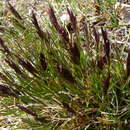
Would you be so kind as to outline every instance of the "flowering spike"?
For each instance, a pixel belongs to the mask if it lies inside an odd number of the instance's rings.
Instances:
[[[109,39],[108,39],[106,30],[105,30],[102,28],[101,28],[104,41],[104,50],[107,57],[109,60],[110,50],[110,44]]]
[[[8,60],[9,59],[5,59],[6,63],[14,70],[15,70],[15,72],[21,75],[22,73],[18,66],[14,63],[13,62]]]
[[[68,31],[69,31],[70,34],[74,33],[74,30],[71,23],[68,23],[66,26]]]
[[[97,47],[99,46],[100,37],[99,36],[99,32],[95,29],[97,28],[93,27],[93,34],[95,38]]]
[[[10,10],[15,17],[21,20],[22,20],[22,17],[20,15],[12,5],[8,2],[8,3]]]
[[[3,40],[0,38],[0,44],[2,48],[3,48],[5,52],[10,53],[9,48],[5,45]]]
[[[38,73],[37,71],[31,63],[27,61],[25,61],[21,58],[18,58],[18,60],[22,67],[26,69],[28,71],[33,74]]]
[[[45,55],[44,57],[43,53],[40,53],[40,63],[42,67],[43,70],[45,71],[47,68],[47,64],[45,59]]]
[[[50,19],[50,20],[52,24],[55,28],[61,37],[64,43],[65,43],[65,48],[67,43],[68,44],[69,41],[68,34],[65,29],[61,26],[59,24],[55,15],[54,11],[52,7],[50,7],[48,12]]]
[[[62,77],[71,83],[75,83],[75,80],[70,71],[63,67],[64,66],[58,65],[57,64],[57,69],[59,73],[60,73]]]
[[[76,16],[74,16],[73,12],[69,9],[67,7],[67,11],[69,15],[72,26],[74,31],[78,30],[77,29],[77,21]]]
[[[32,12],[32,22],[38,31],[40,28],[38,24],[38,21],[37,20],[34,12]]]
[[[129,77],[130,75],[130,48],[128,51],[127,64],[127,77]]]
[[[104,94],[107,94],[107,91],[110,85],[110,73],[109,73],[107,78],[106,79],[103,83],[103,90]]]
[[[39,26],[39,25],[34,12],[32,12],[32,22],[37,30],[37,32],[40,38],[43,40],[45,39],[47,42],[46,35],[45,34]]]
[[[27,113],[28,114],[33,115],[31,116],[36,116],[37,118],[37,114],[33,112],[27,108],[18,104],[15,105],[21,110]]]
[[[77,43],[74,43],[74,47],[72,47],[71,46],[70,51],[72,55],[71,57],[72,61],[76,64],[79,64],[80,62],[80,53],[79,49],[76,44]]]
[[[60,31],[61,27],[58,22],[53,9],[51,6],[48,11],[48,12],[52,25],[54,25],[54,26],[58,32]]]
[[[9,86],[2,84],[0,84],[0,96],[12,96],[17,98],[18,96],[16,95],[20,93],[19,92],[11,89]]]
[[[106,57],[104,56],[100,56],[98,62],[97,66],[102,70],[104,65],[106,62]]]
[[[4,94],[8,95],[12,94],[12,93],[11,89],[7,86],[2,84],[0,84],[0,95],[6,95]]]

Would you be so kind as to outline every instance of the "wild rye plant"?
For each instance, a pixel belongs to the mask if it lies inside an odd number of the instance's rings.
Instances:
[[[14,26],[6,28],[0,38],[1,52],[3,54],[4,60],[2,67],[1,65],[0,79],[1,77],[0,92],[0,96],[8,96],[8,98],[15,98],[15,106],[20,110],[34,117],[34,120],[28,121],[30,126],[33,127],[45,128],[45,126],[49,129],[88,129],[97,129],[104,128],[108,129],[113,128],[125,128],[125,123],[129,123],[129,86],[130,64],[130,51],[128,48],[128,56],[126,61],[121,57],[120,50],[115,47],[114,49],[109,39],[107,31],[104,27],[100,27],[101,33],[99,33],[97,27],[88,25],[86,21],[83,21],[82,30],[78,25],[76,17],[70,8],[66,9],[70,18],[70,22],[69,25],[64,26],[59,23],[55,14],[53,7],[49,6],[48,13],[50,20],[48,23],[49,29],[44,32],[39,24],[36,16],[34,12],[32,12],[31,23],[23,19],[9,2],[9,7],[14,16],[13,21],[15,21]]]

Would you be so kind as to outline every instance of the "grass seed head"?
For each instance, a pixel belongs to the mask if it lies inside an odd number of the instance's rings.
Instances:
[[[47,69],[47,65],[45,57],[43,53],[40,53],[40,62],[41,66],[44,71]]]
[[[106,61],[106,57],[104,56],[100,56],[98,61],[97,65],[102,71],[104,64],[105,66]]]
[[[71,57],[72,61],[76,64],[79,64],[80,62],[80,53],[79,49],[76,44],[77,43],[74,43],[74,47],[72,47],[71,46],[70,51],[72,55]]]
[[[103,83],[103,90],[104,94],[107,94],[107,91],[110,85],[110,73],[109,73],[106,79]]]
[[[97,28],[93,27],[93,34],[95,38],[97,47],[99,46],[100,39],[99,34],[99,32],[95,29]]]
[[[10,96],[17,97],[17,92],[15,93],[16,92],[12,90],[9,86],[2,84],[0,84],[0,95],[3,96]]]
[[[38,24],[38,21],[37,20],[34,12],[32,12],[32,22],[37,30],[41,29],[40,28]]]
[[[29,61],[25,61],[21,58],[18,58],[18,60],[21,66],[31,73],[34,74],[38,73],[36,69],[34,67]]]
[[[9,48],[5,45],[4,41],[0,38],[0,44],[1,46],[4,50],[4,52],[9,53],[10,53]]]
[[[61,29],[61,27],[58,22],[53,9],[51,6],[48,11],[48,12],[50,19],[50,20],[52,24],[56,29],[59,33]]]
[[[69,15],[72,26],[74,31],[78,30],[77,29],[77,21],[76,16],[74,16],[73,12],[69,9],[67,9],[67,11]]]
[[[12,93],[9,87],[5,85],[1,84],[0,85],[0,95],[5,95],[3,94],[10,95]]]
[[[64,27],[63,27],[60,25],[59,24],[55,15],[54,11],[52,7],[50,7],[48,12],[50,19],[50,20],[52,24],[55,28],[61,37],[63,41],[65,44],[66,47],[66,43],[70,42],[69,41],[68,34]]]
[[[66,26],[68,31],[69,31],[70,34],[74,33],[74,30],[71,23],[68,23]]]
[[[41,39],[47,41],[46,36],[46,35],[42,30],[39,25],[34,12],[32,12],[32,22],[34,25],[37,31],[37,33]]]
[[[22,20],[22,17],[20,15],[12,5],[8,2],[8,5],[10,10],[15,17],[21,20]]]
[[[101,28],[104,41],[104,51],[107,58],[109,59],[110,51],[110,42],[108,38],[106,30],[105,30],[102,28]]]
[[[21,110],[27,113],[28,114],[33,115],[31,116],[36,116],[37,118],[37,114],[33,112],[27,108],[18,104],[15,105]]]
[[[6,63],[17,73],[21,75],[22,73],[19,67],[14,63],[12,62],[14,61],[10,61],[7,59],[5,59]]]
[[[63,76],[61,77],[65,77],[63,78],[65,79],[69,82],[71,83],[75,83],[75,79],[74,78],[69,70],[60,65],[57,65],[57,68],[58,72]]]
[[[127,77],[129,77],[130,75],[130,49],[128,49],[128,53],[127,62]]]

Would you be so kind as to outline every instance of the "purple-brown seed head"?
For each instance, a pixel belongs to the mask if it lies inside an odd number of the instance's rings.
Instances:
[[[127,77],[129,77],[130,75],[130,49],[128,49],[128,53],[127,62],[127,68],[126,66],[127,70]]]
[[[74,31],[78,30],[77,29],[77,21],[76,16],[74,16],[73,12],[69,9],[67,9],[67,11],[69,15],[72,26]]]
[[[97,28],[93,27],[93,34],[95,38],[97,48],[99,45],[100,37],[99,36],[99,32],[95,29]]]
[[[22,17],[20,15],[12,5],[8,2],[8,5],[10,10],[15,17],[21,20],[22,20]]]
[[[106,30],[105,30],[102,28],[101,28],[104,41],[104,50],[105,54],[109,60],[110,52],[110,42],[108,38]]]

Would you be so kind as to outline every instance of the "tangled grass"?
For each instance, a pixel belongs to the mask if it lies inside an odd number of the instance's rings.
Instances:
[[[91,11],[91,6],[86,9],[82,3],[69,1],[66,3],[69,7],[63,7],[56,10],[59,6],[66,5],[58,1],[53,6],[49,3],[46,17],[40,21],[35,10],[32,11],[29,17],[24,17],[8,2],[8,7],[14,16],[10,17],[8,23],[9,23],[7,27],[3,27],[0,36],[1,56],[3,62],[1,66],[0,79],[1,77],[0,90],[0,96],[2,96],[1,107],[1,115],[15,115],[16,118],[20,117],[21,120],[27,124],[24,126],[16,125],[19,129],[23,127],[27,129],[31,128],[38,129],[64,129],[69,130],[78,129],[76,130],[85,129],[127,129],[129,126],[129,87],[130,65],[130,49],[125,44],[121,46],[113,43],[114,36],[111,31],[120,26],[118,17],[114,8],[114,4],[110,0],[101,4],[98,0],[93,6],[95,15],[101,20],[94,22],[85,13]],[[59,16],[61,16],[60,10],[67,12],[65,16],[69,17],[69,21],[62,22],[56,13],[60,13]],[[82,17],[79,22],[78,16],[80,12]],[[72,5],[73,5],[78,6],[74,10]],[[124,54],[126,55],[124,59]]]

